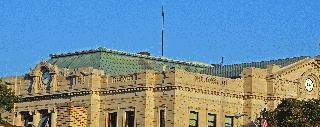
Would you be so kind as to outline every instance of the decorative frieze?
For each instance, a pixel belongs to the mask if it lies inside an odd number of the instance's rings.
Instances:
[[[112,81],[110,82],[112,83],[127,82],[137,80],[137,75],[135,74],[131,74],[129,75],[125,75],[115,76],[111,76]]]

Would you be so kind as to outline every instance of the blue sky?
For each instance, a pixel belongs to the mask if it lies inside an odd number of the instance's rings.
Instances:
[[[207,63],[219,63],[221,56],[225,57],[225,64],[267,60],[305,55],[314,56],[320,53],[320,0],[310,0],[306,1],[300,0],[232,0],[228,1],[212,0],[187,1],[177,0],[150,1],[120,0],[109,1],[99,0],[84,1],[74,0],[57,1],[47,0],[0,0],[0,76],[21,75],[26,73],[42,59],[48,59],[49,54],[102,47],[131,52],[148,51],[155,56],[161,55],[161,4],[165,7],[165,57],[182,60],[199,61]]]

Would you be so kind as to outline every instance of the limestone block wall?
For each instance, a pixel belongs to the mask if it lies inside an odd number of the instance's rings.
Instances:
[[[87,125],[88,118],[87,113],[88,112],[86,108],[84,107],[76,106],[64,105],[66,106],[61,106],[57,107],[57,127],[86,127]]]
[[[207,126],[208,121],[207,117],[208,113],[216,114],[218,126],[224,126],[224,121],[225,116],[233,116],[242,114],[246,113],[244,111],[243,90],[244,81],[241,79],[231,79],[220,77],[206,75],[193,73],[181,70],[175,70],[175,83],[174,85],[178,87],[175,91],[175,101],[174,105],[175,113],[174,119],[175,126],[179,127],[184,126],[188,126],[189,122],[189,117],[190,111],[195,111],[199,113],[199,126]],[[234,125],[238,125],[243,124],[243,117],[238,119],[234,119]]]
[[[28,112],[32,114],[36,113],[42,110],[46,110],[50,113],[54,113],[58,115],[56,123],[60,123],[56,125],[62,126],[74,124],[80,125],[78,124],[81,123],[81,125],[87,126],[88,117],[86,116],[88,113],[87,109],[83,111],[83,108],[79,109],[78,107],[83,107],[87,108],[90,103],[90,96],[81,96],[79,95],[74,97],[69,96],[69,97],[63,96],[51,96],[49,100],[49,98],[45,98],[42,96],[34,96],[30,99],[32,100],[25,100],[25,102],[15,104],[15,109],[14,107],[13,113],[17,115],[16,116],[10,118],[14,119],[16,118],[14,117],[19,117],[20,113],[24,112]],[[14,120],[12,124],[17,125],[21,125],[22,121],[18,119],[17,119],[15,120]],[[85,119],[81,118],[80,122],[76,121],[81,114],[81,112],[86,112],[82,114],[87,118]],[[71,119],[73,115],[76,118],[72,121]],[[75,107],[77,108],[72,108]]]
[[[178,86],[186,89],[195,90],[199,90],[205,93],[210,92],[221,93],[219,92],[233,94],[238,95],[242,95],[243,93],[243,85],[244,83],[242,79],[232,79],[221,77],[207,75],[195,73],[188,72],[183,70],[176,70],[175,73],[175,86]]]
[[[135,125],[138,127],[150,126],[151,127],[158,127],[159,121],[159,113],[160,109],[165,109],[167,117],[166,125],[170,125],[173,124],[173,107],[174,99],[172,99],[174,96],[172,88],[168,88],[174,86],[174,77],[172,76],[175,72],[156,73],[153,71],[148,71],[141,73],[137,74],[133,74],[114,76],[107,76],[102,78],[101,91],[105,91],[100,96],[100,103],[101,113],[100,121],[104,121],[106,123],[100,122],[100,126],[107,126],[108,113],[117,112],[118,114],[118,123],[119,127],[124,126],[124,116],[125,111],[135,111],[136,119]]]
[[[154,112],[154,117],[153,121],[155,121],[154,127],[159,127],[160,123],[160,110],[165,110],[165,125],[168,126],[176,126],[174,122],[175,120],[175,114],[177,113],[174,106],[176,105],[175,101],[176,101],[175,91],[171,90],[172,91],[156,91],[154,94],[154,108],[153,106]]]
[[[299,78],[304,74],[302,73],[306,73],[307,70],[311,71],[312,70],[316,70],[317,66],[314,59],[306,59],[304,60],[303,60],[288,66],[283,68],[280,70],[274,73],[276,77],[281,78],[283,78],[290,81],[294,81]]]
[[[170,85],[174,84],[174,75],[171,75],[175,72],[173,72],[157,73],[155,72],[150,70],[146,70],[145,72],[140,73],[136,73],[124,75],[110,76],[104,76],[100,79],[101,81],[101,90],[118,90],[132,88],[139,88],[148,87],[163,86]]]
[[[118,112],[117,113],[117,118],[118,120],[117,125],[121,127],[123,127],[125,122],[125,111],[134,111],[135,113],[135,120],[137,126],[140,127],[145,126],[144,120],[145,116],[145,105],[146,103],[145,96],[146,95],[141,92],[137,93],[132,93],[120,94],[103,96],[101,97],[101,101],[100,106],[101,104],[101,109],[100,111],[102,115],[100,119],[104,123],[100,123],[100,127],[104,127],[107,125],[108,113]]]
[[[102,70],[94,69],[91,67],[83,67],[85,68],[80,68],[69,70],[65,70],[64,75],[60,75],[58,82],[58,88],[56,88],[60,91],[74,91],[93,90],[99,88],[100,88],[101,79],[100,79],[104,74],[104,72]]]
[[[86,127],[87,125],[88,118],[87,114],[88,116],[88,112],[87,108],[78,106],[74,106],[70,108],[70,125],[73,127]]]
[[[260,117],[260,113],[264,108],[268,108],[269,109],[268,105],[267,104],[271,104],[272,103],[268,103],[266,104],[266,100],[263,99],[265,98],[249,98],[242,101],[244,102],[243,107],[243,111],[247,116],[242,120],[244,120],[243,123],[248,123],[254,120],[259,117]]]
[[[164,92],[160,91],[154,92],[150,89],[148,90],[139,92],[131,93],[127,93],[111,95],[105,95],[101,96],[101,113],[100,122],[100,126],[103,127],[107,126],[108,114],[109,113],[117,112],[118,118],[118,126],[124,127],[125,111],[135,111],[135,125],[138,127],[159,127],[159,113],[160,109],[164,109],[166,112],[166,122],[165,124],[169,126],[174,125],[174,104],[175,100],[173,91],[168,91]]]
[[[1,112],[1,118],[3,118],[3,119],[11,124],[14,124],[14,118],[15,114],[12,110],[11,112]]]
[[[274,80],[269,81],[270,86],[272,86],[272,93],[270,92],[272,96],[284,98],[294,98],[298,97],[299,83],[294,81],[290,81],[283,78],[279,78]]]
[[[100,100],[100,96],[95,92],[93,92],[90,96],[90,100],[86,104],[90,105],[88,107],[88,120],[89,120],[87,124],[88,127],[92,127],[99,126],[100,112],[101,111],[100,104],[101,103]]]
[[[62,75],[58,75],[57,78],[57,91],[71,91],[72,85],[70,79],[70,78],[65,77],[67,76]]]
[[[177,90],[176,93],[174,109],[175,109],[175,127],[177,127],[188,126],[189,122],[189,117],[190,111],[193,111],[198,112],[199,126],[199,127],[203,127],[208,126],[208,113],[215,114],[216,114],[217,127],[221,127],[224,126],[225,115],[226,116],[233,116],[243,114],[243,105],[244,101],[240,98],[236,98],[231,96],[227,97],[228,96],[220,96],[200,93],[184,91]],[[237,126],[242,125],[244,117],[242,117],[238,119],[234,119],[234,125]]]
[[[71,115],[70,112],[70,107],[67,105],[63,106],[61,106],[57,107],[57,127],[66,127],[70,126],[71,119],[70,116]]]
[[[267,101],[268,103],[267,97],[269,96],[268,93],[268,85],[272,83],[265,78],[268,76],[268,70],[266,69],[252,68],[245,68],[242,73],[241,76],[244,81],[244,85],[243,92],[244,96],[243,101],[244,102],[243,111],[248,116],[244,119],[243,123],[248,123],[257,118],[260,117],[260,113],[263,109],[267,107]]]
[[[266,69],[252,68],[245,68],[242,73],[241,75],[244,81],[244,85],[243,90],[244,94],[253,94],[259,96],[266,96],[267,92],[267,82],[266,78],[267,74],[268,74]]]

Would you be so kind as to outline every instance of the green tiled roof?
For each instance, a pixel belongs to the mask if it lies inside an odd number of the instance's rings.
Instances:
[[[252,67],[265,69],[269,65],[275,64],[281,67],[287,66],[303,59],[308,58],[308,56],[304,56],[282,59],[267,61],[237,64],[230,65],[226,65],[219,67],[213,67],[207,64],[195,62],[189,62],[174,60],[162,57],[145,56],[138,54],[130,53],[103,48],[97,48],[99,49],[87,50],[79,52],[66,53],[57,55],[55,54],[50,55],[51,58],[47,61],[52,64],[56,64],[60,68],[67,68],[72,69],[84,67],[92,67],[96,69],[104,70],[106,74],[113,75],[120,75],[125,74],[142,72],[146,70],[162,71],[164,66],[167,69],[172,68],[183,69],[188,71],[217,76],[231,78],[239,78],[241,73],[244,68],[248,67]]]
[[[273,65],[273,64],[277,65],[281,67],[284,67],[299,61],[306,58],[309,58],[309,56],[299,56],[301,57],[297,57],[282,59],[267,61],[256,62],[248,63],[237,64],[229,65],[225,65],[217,68],[209,67],[206,69],[201,71],[201,73],[211,75],[223,77],[232,78],[239,78],[241,73],[242,72],[244,68],[251,67],[266,69],[268,65]]]
[[[67,68],[71,69],[83,67],[92,67],[98,69],[104,70],[107,74],[111,75],[115,75],[132,73],[141,72],[147,69],[152,70],[158,71],[162,71],[164,66],[168,69],[169,68],[175,68],[182,69],[193,72],[199,72],[205,69],[210,66],[208,65],[200,63],[187,62],[174,60],[172,60],[167,58],[159,57],[144,56],[137,54],[130,53],[112,50],[104,48],[97,48],[99,49],[89,50],[78,52],[68,53],[56,55],[54,54],[49,56],[52,57],[47,61],[52,64],[56,64],[60,68]]]

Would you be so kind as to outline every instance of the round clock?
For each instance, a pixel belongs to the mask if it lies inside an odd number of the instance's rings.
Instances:
[[[313,90],[314,86],[314,85],[313,81],[309,78],[307,79],[306,79],[304,84],[307,91],[311,92]]]
[[[41,78],[43,85],[49,86],[51,81],[51,77],[50,73],[48,69],[43,69],[42,72],[42,77]]]

